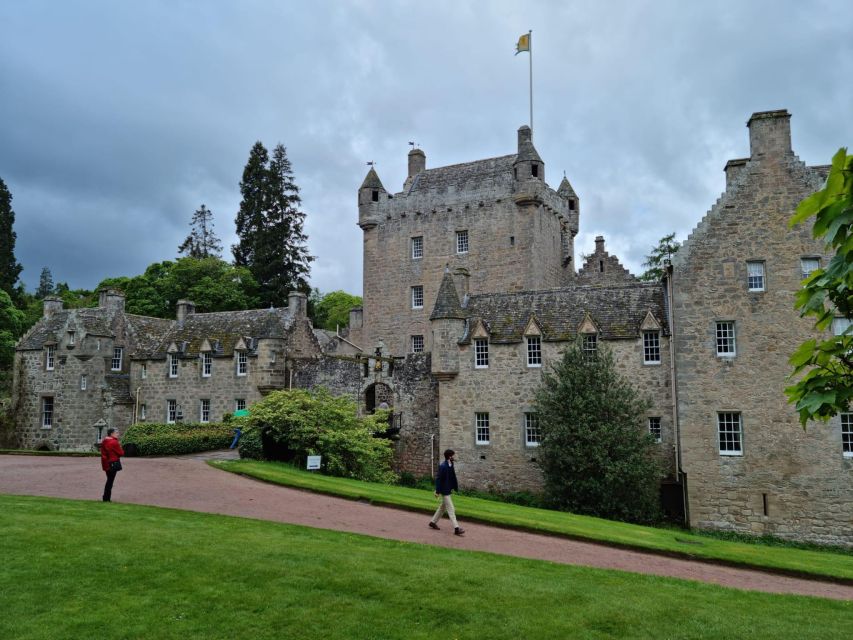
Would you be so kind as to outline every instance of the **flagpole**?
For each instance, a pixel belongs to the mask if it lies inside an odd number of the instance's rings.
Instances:
[[[528,36],[529,58],[529,89],[530,101],[529,99],[530,107],[530,117],[531,139],[533,134],[533,106],[532,61],[532,30],[529,30]]]

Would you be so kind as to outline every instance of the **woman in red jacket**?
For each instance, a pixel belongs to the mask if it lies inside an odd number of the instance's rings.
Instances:
[[[107,502],[111,500],[111,493],[116,474],[121,468],[120,458],[125,454],[118,439],[119,433],[114,427],[107,430],[107,435],[101,443],[101,455],[102,469],[106,472],[107,479],[102,499]]]

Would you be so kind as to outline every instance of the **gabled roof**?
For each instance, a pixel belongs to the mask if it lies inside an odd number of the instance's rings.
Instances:
[[[46,318],[41,318],[21,339],[15,349],[20,350],[35,350],[43,348],[45,344],[63,338],[60,334],[66,330],[81,330],[84,334],[108,337],[114,337],[113,325],[114,312],[98,308],[82,308],[58,311]]]
[[[445,271],[433,310],[430,316],[430,320],[441,319],[464,319],[466,315],[461,306],[452,277],[447,269]]]
[[[512,176],[513,165],[516,160],[516,155],[509,155],[430,169],[421,172],[416,175],[408,192],[409,194],[436,190],[443,190],[453,186],[459,192],[480,190],[490,188],[506,180],[511,180]]]

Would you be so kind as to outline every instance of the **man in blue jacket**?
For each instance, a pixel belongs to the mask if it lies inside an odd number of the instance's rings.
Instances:
[[[455,509],[452,501],[451,492],[455,489],[458,493],[458,485],[454,467],[455,453],[452,449],[447,449],[444,453],[445,460],[440,464],[436,480],[436,484],[435,493],[436,497],[441,496],[442,500],[429,524],[432,529],[439,530],[438,522],[446,511],[454,527],[454,534],[460,536],[464,534],[464,529],[459,526],[455,516]]]

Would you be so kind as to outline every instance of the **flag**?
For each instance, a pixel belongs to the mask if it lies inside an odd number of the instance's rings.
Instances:
[[[530,34],[528,33],[520,36],[517,45],[516,55],[521,52],[530,52]]]

